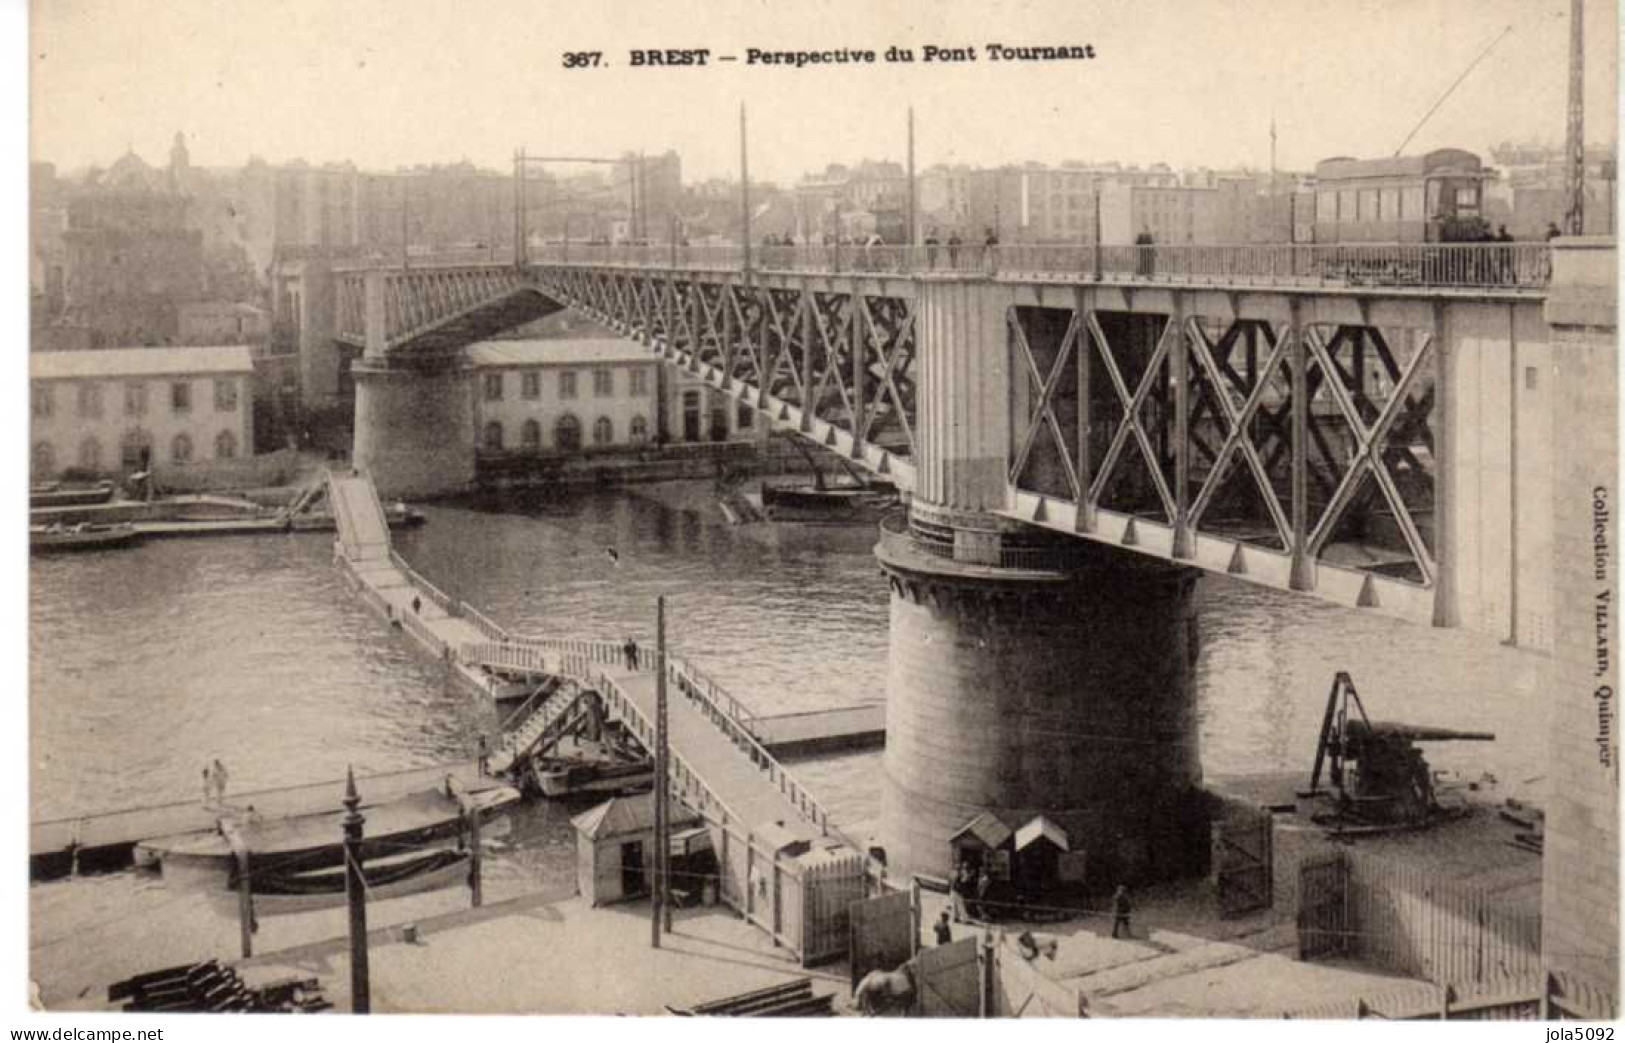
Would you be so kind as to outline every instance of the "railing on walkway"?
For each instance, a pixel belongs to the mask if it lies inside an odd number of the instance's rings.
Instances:
[[[391,561],[403,574],[411,585],[423,594],[449,616],[457,616],[459,603],[423,577],[410,567],[397,551],[390,549],[389,556]]]
[[[1305,245],[1006,245],[914,246],[780,245],[753,247],[748,255],[752,269],[759,272],[843,273],[882,276],[941,274],[990,275],[1020,279],[1263,286],[1461,288],[1539,290],[1550,278],[1550,246],[1544,242],[1424,243]],[[747,254],[740,246],[598,245],[550,244],[532,252],[531,263],[558,266],[609,266],[706,271],[741,271]]]
[[[1067,571],[1085,564],[1092,557],[1092,549],[1086,544],[1075,542],[1043,546],[1010,545],[992,540],[985,545],[960,544],[945,538],[936,538],[913,529],[904,515],[894,514],[883,517],[879,530],[881,551],[894,557],[918,554],[963,565],[1043,572]]]

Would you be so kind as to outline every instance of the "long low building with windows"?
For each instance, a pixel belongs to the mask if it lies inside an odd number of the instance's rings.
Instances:
[[[704,441],[721,441],[753,434],[756,420],[748,409],[732,410],[730,401],[695,379],[663,365],[638,344],[615,338],[492,340],[471,345],[466,352],[475,370],[474,427],[477,448],[483,453],[529,454],[566,454],[584,450]]]
[[[31,474],[36,480],[54,477],[69,469],[89,474],[112,474],[151,470],[161,478],[167,469],[203,461],[236,459],[253,455],[252,398],[253,361],[247,346],[217,347],[138,348],[39,353],[30,354],[31,410]]]

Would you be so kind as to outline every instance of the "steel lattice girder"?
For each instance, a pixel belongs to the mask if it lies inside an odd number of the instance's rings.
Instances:
[[[1025,414],[1016,418],[1008,478],[1013,489],[1075,504],[1084,530],[1112,481],[1135,455],[1144,463],[1157,500],[1174,528],[1224,538],[1227,533],[1204,522],[1219,495],[1239,472],[1247,474],[1245,489],[1285,554],[1322,557],[1369,487],[1389,513],[1419,586],[1431,587],[1438,570],[1417,515],[1432,505],[1404,495],[1395,471],[1431,483],[1430,469],[1414,447],[1431,447],[1435,390],[1424,375],[1434,357],[1434,334],[1428,330],[1408,331],[1415,343],[1408,357],[1398,358],[1385,331],[1375,327],[1271,324],[1254,318],[1228,322],[1216,337],[1197,316],[1169,317],[1138,368],[1109,337],[1101,313],[1054,308],[1031,311],[1067,312],[1066,324],[1022,319],[1025,308],[1011,307],[1006,314],[1013,367],[1032,391]],[[1053,445],[1063,488],[1033,488],[1032,466],[1040,444]],[[1103,449],[1091,457],[1091,413],[1108,404],[1120,410]],[[1306,486],[1297,492],[1308,505],[1312,488],[1320,491],[1320,506],[1295,523],[1286,495],[1296,480]],[[1367,347],[1392,387],[1381,402],[1367,387]],[[1160,392],[1169,402],[1183,402],[1183,422],[1173,410],[1162,410],[1153,424],[1146,423],[1146,403]],[[1070,437],[1056,407],[1063,392],[1080,415],[1076,433]],[[1110,398],[1102,400],[1087,374],[1092,366],[1105,373]],[[1294,358],[1304,358],[1302,401],[1292,395]],[[1308,409],[1302,446],[1293,443],[1293,420],[1298,409]],[[1192,475],[1187,486],[1169,482],[1164,471],[1171,462],[1177,475]],[[1245,346],[1246,364],[1238,368],[1231,355]]]
[[[629,336],[646,340],[693,371],[709,366],[719,374],[717,388],[765,410],[768,396],[799,409],[804,434],[817,419],[850,435],[857,456],[862,445],[888,437],[887,451],[911,458],[915,448],[914,364],[918,354],[913,300],[865,290],[858,281],[836,278],[778,279],[771,285],[744,280],[736,274],[551,265],[536,272],[537,284],[551,296]]]

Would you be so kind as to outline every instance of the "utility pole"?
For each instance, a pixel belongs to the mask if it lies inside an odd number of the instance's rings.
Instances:
[[[661,906],[664,932],[670,933],[672,929],[672,913],[670,849],[671,820],[669,726],[668,707],[665,596],[657,596],[656,660],[657,678],[657,739],[659,751],[659,764],[656,775],[660,806],[658,848],[660,864],[659,882],[661,890]]]
[[[654,752],[654,803],[655,825],[653,868],[654,872],[651,907],[651,946],[659,949],[662,930],[670,931],[670,914],[667,905],[667,855],[669,848],[667,814],[667,726],[665,672],[664,596],[658,596],[656,633],[657,693]]]
[[[740,104],[740,151],[742,226],[743,272],[748,276],[751,269],[751,212],[749,184],[746,111],[744,103]]]
[[[352,767],[347,770],[346,792],[343,802],[347,810],[343,820],[343,844],[350,945],[352,1014],[370,1014],[370,980],[368,957],[365,881],[362,871],[362,832],[365,819],[359,810],[360,802]]]
[[[906,236],[906,245],[912,248],[919,245],[919,233],[917,223],[916,200],[917,187],[915,166],[914,115],[911,105],[907,111],[907,167],[908,185],[907,210],[908,230]]]
[[[1584,140],[1584,0],[1570,0],[1570,36],[1565,175],[1566,203],[1564,229],[1567,234],[1577,236],[1584,234],[1585,145]]]
[[[410,175],[406,175],[401,181],[402,186],[401,201],[401,234],[402,264],[403,268],[410,268],[409,247],[409,203]]]
[[[522,147],[518,152],[515,190],[516,196],[516,211],[517,231],[515,247],[516,264],[522,268],[527,261],[528,217],[528,202],[526,189],[527,165],[525,151]]]

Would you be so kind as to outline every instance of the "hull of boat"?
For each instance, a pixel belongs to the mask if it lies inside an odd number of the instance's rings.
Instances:
[[[421,854],[405,860],[397,859],[364,865],[368,903],[462,885],[468,882],[472,863],[471,855],[465,851],[438,851]],[[326,871],[280,876],[255,874],[256,880],[251,891],[255,916],[272,916],[317,911],[339,907],[346,902],[345,872],[342,867]],[[214,892],[213,901],[226,912],[234,914],[237,908],[237,884],[235,880],[226,890]]]
[[[763,512],[770,520],[815,523],[841,523],[876,520],[898,503],[895,490],[882,486],[812,488],[763,485],[761,496]]]
[[[537,787],[546,798],[563,799],[588,794],[615,793],[649,788],[653,781],[653,767],[646,763],[610,765],[583,764],[567,765],[538,765],[533,771]]]
[[[341,864],[344,810],[275,820],[256,819],[250,816],[226,817],[245,842],[256,865],[268,873],[308,872]],[[364,837],[361,849],[365,858],[384,857],[458,835],[464,827],[459,804],[436,789],[391,802],[362,808]],[[222,829],[146,840],[137,845],[135,859],[139,865],[158,861],[165,879],[182,884],[219,882],[233,873],[237,856]],[[483,830],[520,799],[519,791],[505,785],[469,793],[480,813]]]

